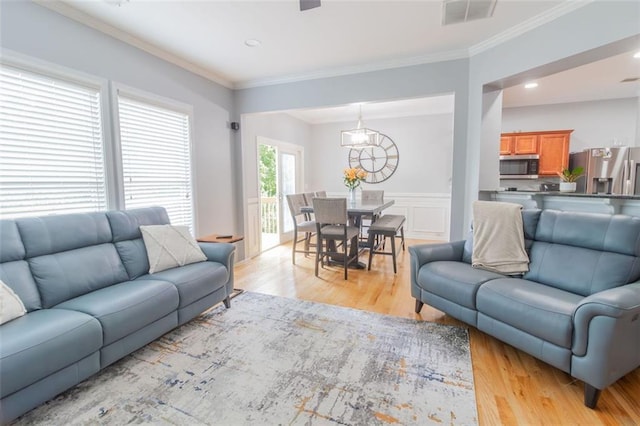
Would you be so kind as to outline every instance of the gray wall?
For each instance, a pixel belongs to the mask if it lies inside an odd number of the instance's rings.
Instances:
[[[593,147],[605,147],[612,146],[615,138],[621,144],[632,146],[640,146],[640,141],[636,139],[638,110],[640,98],[626,98],[593,102],[584,102],[527,107],[507,108],[502,111],[502,132],[574,129],[570,143],[570,151],[574,152]]]
[[[234,187],[236,183],[233,164],[237,161],[232,150],[232,140],[228,124],[234,105],[232,91],[104,34],[65,17],[48,9],[27,1],[2,1],[0,15],[0,40],[2,48],[61,66],[86,73],[193,106],[193,153],[195,173],[196,230],[197,234],[241,232],[242,228],[241,212],[236,212]]]
[[[376,130],[390,137],[398,147],[400,159],[396,172],[385,182],[373,185],[362,184],[362,189],[382,189],[389,193],[433,193],[446,194],[450,193],[450,186],[453,140],[453,114],[432,115],[372,120],[365,120],[365,126]],[[356,127],[354,120],[342,123],[318,124],[312,126],[312,140],[310,156],[313,160],[310,165],[311,189],[322,189],[332,192],[347,192],[342,180],[343,169],[349,166],[348,158],[349,150],[340,146],[340,131]]]

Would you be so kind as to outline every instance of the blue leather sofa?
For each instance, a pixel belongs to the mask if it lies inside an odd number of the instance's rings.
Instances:
[[[442,244],[424,244],[410,247],[412,296],[416,299],[416,313],[426,303],[562,370],[585,383],[585,406],[595,408],[601,390],[640,366],[640,238],[640,217],[541,210],[523,210],[525,245],[530,258],[529,271],[521,278],[513,278],[471,267],[473,239]]]
[[[199,244],[208,260],[158,272],[149,276],[149,264],[139,225],[170,224],[165,209],[154,207],[134,210],[52,216],[0,221],[0,277],[23,301],[28,314],[0,325],[0,423],[8,422],[94,374],[100,370],[196,316],[210,307],[222,301],[229,307],[233,283],[234,244]]]

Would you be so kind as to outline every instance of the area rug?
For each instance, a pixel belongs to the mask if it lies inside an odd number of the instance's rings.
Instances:
[[[102,424],[119,425],[137,423],[191,425],[291,425],[478,424],[467,329],[405,319],[316,303],[246,292],[233,299],[231,309],[218,306],[114,364],[82,383],[18,419],[16,423],[34,425]]]

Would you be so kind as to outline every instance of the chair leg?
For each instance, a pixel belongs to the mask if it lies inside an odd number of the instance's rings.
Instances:
[[[405,239],[404,232],[404,228],[403,225],[400,229],[401,234],[401,238],[402,250],[405,251]]]
[[[349,249],[346,238],[343,241],[344,254],[343,257],[344,278],[347,281],[348,271],[349,255],[348,251]]]
[[[395,274],[397,273],[396,258],[396,250],[395,239],[395,235],[394,235],[390,238],[391,240],[392,257],[394,273]]]
[[[374,252],[376,247],[375,245],[378,244],[373,240],[377,240],[377,235],[373,236],[375,235],[371,233],[370,232],[368,236],[368,240],[367,244],[369,248],[369,249],[368,270],[372,269],[371,268],[373,253]]]
[[[424,304],[423,302],[417,299],[416,298],[415,308],[415,312],[419,314]]]
[[[292,264],[296,265],[295,264],[296,247],[297,241],[297,230],[294,226],[294,236],[293,240],[292,257]]]
[[[322,250],[320,233],[318,233],[317,236],[317,244],[315,260],[315,276],[317,277],[319,272],[318,268],[318,264],[321,260],[323,255]]]

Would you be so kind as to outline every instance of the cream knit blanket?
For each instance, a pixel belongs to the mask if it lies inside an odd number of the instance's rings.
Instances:
[[[475,201],[473,205],[473,244],[472,267],[479,268],[508,275],[520,274],[528,271],[529,258],[525,250],[523,225],[521,212],[522,206],[518,204],[499,202]]]

